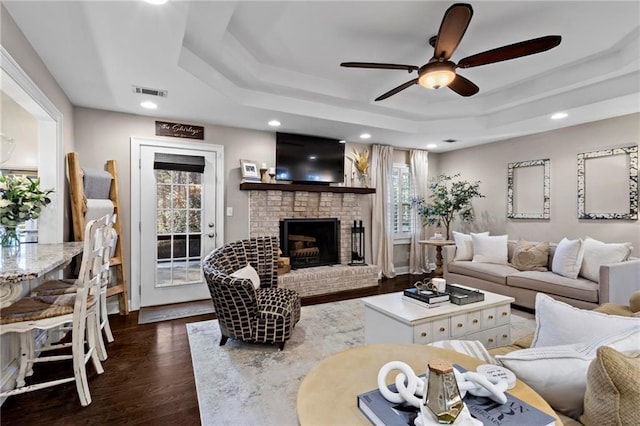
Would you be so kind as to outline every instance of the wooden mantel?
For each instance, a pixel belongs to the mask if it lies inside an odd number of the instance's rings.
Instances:
[[[319,192],[347,193],[366,194],[372,194],[376,192],[375,188],[348,187],[340,186],[334,186],[315,184],[278,184],[256,183],[250,183],[246,182],[240,184],[240,190],[254,190],[271,191],[275,190],[284,191],[296,191]]]

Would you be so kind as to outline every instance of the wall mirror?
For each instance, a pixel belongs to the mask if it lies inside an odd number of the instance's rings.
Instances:
[[[539,160],[534,160],[510,163],[508,164],[507,195],[507,217],[511,219],[550,219],[550,159],[541,159]]]
[[[625,147],[602,150],[578,154],[577,170],[578,174],[578,219],[609,219],[636,220],[638,216],[638,145]]]

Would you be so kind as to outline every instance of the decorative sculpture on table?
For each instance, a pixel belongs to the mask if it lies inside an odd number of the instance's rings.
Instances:
[[[17,228],[20,224],[32,219],[37,219],[41,212],[42,208],[51,203],[51,198],[48,196],[55,191],[52,189],[41,190],[40,185],[40,180],[25,176],[9,175],[8,176],[0,175],[0,224],[3,228],[3,232],[0,240],[0,246],[5,247],[19,247],[19,241],[17,233]]]

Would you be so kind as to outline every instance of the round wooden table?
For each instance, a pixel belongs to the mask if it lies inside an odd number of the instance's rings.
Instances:
[[[405,362],[411,366],[417,374],[424,374],[429,359],[443,358],[471,370],[485,362],[453,351],[417,344],[374,344],[356,347],[330,356],[314,367],[307,375],[300,386],[297,397],[297,410],[299,423],[304,426],[309,425],[367,425],[371,424],[357,406],[357,395],[377,388],[377,375],[380,368],[389,361],[397,360]],[[558,419],[556,414],[543,398],[522,382],[518,380],[515,387],[508,391],[513,395]],[[388,384],[392,383],[395,377],[393,373],[387,376]],[[555,425],[562,425],[561,421],[557,420]]]

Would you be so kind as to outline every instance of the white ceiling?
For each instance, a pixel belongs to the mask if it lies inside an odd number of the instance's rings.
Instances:
[[[473,1],[473,20],[452,59],[455,63],[461,58],[500,46],[545,35],[562,35],[562,44],[548,52],[458,72],[480,86],[479,94],[466,99],[445,88],[433,92],[416,85],[384,101],[374,102],[375,97],[417,76],[403,71],[340,68],[342,61],[380,62],[419,65],[426,63],[434,51],[426,41],[438,31],[444,12],[453,2],[434,1],[386,2],[341,1],[237,2],[171,0],[160,7],[140,1],[2,1],[74,105],[157,117],[195,124],[207,123],[273,131],[266,122],[274,118],[283,123],[279,131],[310,134],[357,141],[363,131],[373,134],[369,142],[420,148],[435,142],[441,152],[640,111],[640,1]],[[168,98],[153,98],[159,109],[149,112],[138,105],[149,97],[133,93],[132,85],[168,90]],[[549,120],[550,114],[565,110],[570,116],[562,121]],[[450,145],[441,141],[450,138],[460,140]]]

